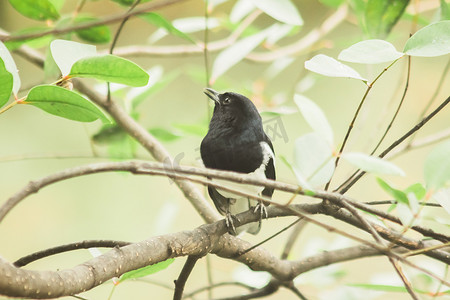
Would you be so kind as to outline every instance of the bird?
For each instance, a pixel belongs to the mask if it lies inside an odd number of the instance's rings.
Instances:
[[[214,103],[214,110],[209,125],[208,132],[201,142],[200,153],[204,166],[208,168],[252,174],[258,178],[276,179],[274,149],[271,141],[264,131],[261,117],[257,109],[251,100],[240,94],[232,92],[220,93],[210,88],[205,88],[204,92]],[[210,185],[208,189],[208,193],[219,213],[225,216],[226,225],[230,234],[237,235],[243,232],[248,232],[256,235],[260,230],[263,216],[268,217],[266,206],[263,202],[249,199]],[[214,179],[214,182],[220,183],[228,187],[234,187],[238,190],[271,198],[274,191],[273,188],[251,185],[245,186],[227,181]],[[256,214],[259,210],[260,216],[259,222],[254,222],[235,228],[233,219],[237,219],[235,215],[252,208]]]

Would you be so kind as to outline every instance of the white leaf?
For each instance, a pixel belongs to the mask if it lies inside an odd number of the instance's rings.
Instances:
[[[273,45],[280,40],[290,33],[293,27],[293,25],[287,24],[279,24],[275,23],[271,28],[271,29],[268,34],[266,42],[270,45]]]
[[[343,153],[342,158],[364,171],[369,173],[378,174],[396,175],[405,176],[404,171],[397,166],[390,162],[383,160],[380,158],[361,153],[351,152],[353,153]]]
[[[261,288],[267,285],[271,277],[271,276],[268,272],[260,271],[253,271],[246,266],[239,265],[235,270],[234,269],[232,276],[235,281],[240,282],[253,287],[256,288]]]
[[[297,94],[294,96],[294,100],[303,116],[312,129],[324,138],[329,144],[331,147],[333,144],[333,131],[325,115],[319,106],[314,103],[313,101],[302,95]]]
[[[441,189],[432,195],[433,199],[436,200],[450,215],[450,188],[443,188],[445,189]]]
[[[229,16],[230,20],[233,24],[235,24],[239,22],[246,16],[252,12],[255,8],[255,6],[252,1],[244,0],[237,0],[231,11]]]
[[[445,141],[440,144],[433,149],[427,157],[425,161],[424,172],[425,181],[428,189],[438,189],[446,185],[450,180],[450,141]]]
[[[316,187],[323,185],[329,181],[334,171],[334,163],[335,159],[332,155],[332,151],[330,146],[324,138],[316,133],[309,133],[299,138],[295,141],[294,156],[294,163],[293,168],[297,176],[300,185],[305,188],[310,189],[309,186]],[[304,186],[305,182],[309,183],[305,186]]]
[[[175,28],[184,33],[191,33],[201,31],[205,29],[206,22],[204,17],[189,17],[187,18],[183,18],[172,20],[172,24]],[[169,35],[166,29],[162,28],[158,28],[148,39],[148,42],[151,44],[155,43],[164,37]],[[208,18],[207,27],[209,29],[213,29],[219,26],[221,24],[217,18],[210,17]]]
[[[361,153],[351,152],[353,153],[346,153],[342,154],[342,158],[346,160],[357,167],[369,173],[379,174],[394,175],[405,176],[404,171],[397,166],[390,162],[384,160],[380,158]]]
[[[290,65],[295,61],[295,59],[291,57],[281,57],[277,59],[265,70],[264,75],[264,77],[269,80],[273,79],[274,78],[278,75]]]
[[[295,5],[289,0],[253,0],[253,4],[260,9],[270,16],[279,21],[287,24],[296,25],[300,26],[303,25],[303,20]]]
[[[14,95],[17,96],[17,94],[20,88],[21,84],[21,82],[16,65],[9,51],[5,45],[0,40],[0,56],[4,63],[7,71],[12,74],[13,78],[13,88],[12,90]]]
[[[150,74],[152,74],[153,75],[149,77],[149,80],[146,86],[138,87],[134,87],[130,89],[129,90],[126,96],[127,99],[132,99],[145,92],[151,87],[157,83],[158,82],[159,82],[164,72],[163,68],[159,65],[157,65],[146,71]]]
[[[346,65],[339,62],[333,58],[322,54],[318,54],[311,59],[305,62],[305,68],[309,70],[320,74],[325,76],[334,77],[341,77],[357,79],[367,82],[367,79],[363,78],[359,73],[352,68]]]
[[[50,47],[52,55],[61,72],[64,77],[69,74],[73,64],[77,61],[83,58],[96,55],[96,47],[92,45],[84,44],[71,41],[63,40],[55,40],[51,43]]]
[[[392,44],[386,41],[377,39],[372,39],[359,42],[342,51],[339,55],[338,59],[343,61],[366,64],[376,64],[380,63],[393,61],[403,56],[405,53],[398,52]]]
[[[240,40],[229,47],[220,52],[214,62],[212,69],[211,82],[213,82],[220,76],[230,69],[233,66],[239,62],[248,54],[260,44],[263,42],[267,35],[267,29],[256,34]]]

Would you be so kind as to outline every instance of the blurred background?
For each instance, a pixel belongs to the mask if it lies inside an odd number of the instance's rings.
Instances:
[[[29,197],[12,211],[0,225],[0,254],[10,262],[27,254],[61,244],[93,239],[110,239],[134,242],[156,235],[192,229],[204,223],[175,185],[167,178],[133,175],[122,173],[104,173],[71,179],[50,186]],[[295,139],[311,131],[292,100],[295,93],[305,95],[321,107],[334,129],[336,148],[340,144],[366,88],[361,81],[339,78],[328,78],[305,70],[304,62],[320,52],[335,58],[344,49],[366,37],[350,7],[346,18],[316,43],[293,56],[265,62],[245,58],[211,84],[216,90],[239,92],[253,100],[262,114],[266,130],[277,127],[277,134],[271,134],[277,158],[277,180],[296,184],[295,177],[284,160],[292,163]],[[136,45],[176,47],[183,45],[196,48],[195,44],[135,16],[127,22],[118,40],[115,53],[123,55],[148,70],[153,85],[148,93],[141,94],[133,114],[144,127],[149,129],[181,164],[200,166],[199,145],[206,131],[213,105],[202,92],[218,52],[209,52],[206,59],[202,51],[192,54],[177,54],[129,55],[129,46]],[[32,106],[18,105],[0,116],[0,178],[1,204],[29,182],[67,168],[106,160],[129,158],[152,159],[149,155],[121,132],[105,130],[99,121],[92,123],[78,123],[47,114]],[[372,292],[348,285],[362,283],[401,285],[400,280],[385,257],[363,259],[322,268],[303,274],[296,279],[299,289],[310,299],[410,299],[406,293]],[[407,59],[403,58],[387,71],[374,86],[352,132],[347,150],[369,152],[379,139],[393,114],[405,86]],[[450,58],[446,55],[439,58],[412,58],[409,87],[403,108],[381,148],[382,150],[417,123],[422,111],[435,92]],[[296,42],[318,27],[340,8],[328,5],[334,1],[292,0],[304,20],[303,26],[291,26],[278,42],[267,41],[253,52],[270,53]],[[145,280],[125,282],[116,287],[112,299],[145,299],[150,292],[153,299],[170,299],[173,291],[159,284],[172,286],[186,258],[178,258],[169,268]],[[300,259],[320,252],[355,245],[352,241],[307,224],[288,259]],[[405,14],[387,38],[400,52],[411,33],[437,17],[440,2],[436,1],[415,1],[407,8],[420,11],[420,22],[414,22]],[[243,265],[211,255],[209,259],[214,282],[239,281],[258,287],[263,286],[269,278],[268,274],[252,272]],[[406,172],[406,177],[385,176],[385,180],[402,189],[416,182],[423,182],[423,163],[433,144],[398,156],[391,160]],[[233,23],[230,17],[237,1],[210,1],[208,8],[210,23],[206,38],[211,42],[225,39],[243,20]],[[13,53],[22,81],[21,95],[37,84],[55,82],[59,77],[49,58],[46,72]],[[55,256],[32,263],[27,268],[41,270],[53,270],[73,267],[91,257],[87,249]],[[34,26],[45,26],[44,22],[34,21],[21,15],[6,1],[0,1],[0,28],[12,33]],[[205,1],[190,0],[157,11],[170,22],[189,17],[205,17]],[[374,176],[366,176],[347,193],[359,201],[388,200],[389,196],[377,185]],[[124,12],[126,8],[111,0],[85,1],[82,13],[100,18]],[[242,237],[253,243],[259,242],[292,222],[293,218],[265,220],[259,236],[246,235]],[[416,138],[424,137],[449,127],[450,109],[445,109],[423,128]],[[201,259],[187,283],[186,293],[207,285],[207,259]],[[423,224],[442,231],[449,229],[438,221],[449,217],[443,211],[426,207],[423,211]],[[127,107],[142,91],[113,85],[113,95]],[[276,23],[274,19],[262,12],[245,30],[244,37]],[[349,64],[363,76],[372,80],[389,64],[365,65]],[[438,284],[415,271],[404,267],[415,287],[427,289]],[[89,299],[107,299],[113,286],[110,282],[81,295]],[[354,169],[342,160],[330,186],[337,187]],[[450,77],[446,75],[429,112],[450,95]],[[263,245],[277,255],[281,254],[288,231]],[[415,261],[442,276],[446,267],[421,256]],[[240,287],[214,288],[213,297],[230,296],[246,292]],[[351,227],[324,216],[315,216],[319,220],[356,234],[365,236]],[[80,1],[65,1],[60,14],[70,16]],[[289,291],[282,291],[266,299],[290,299],[294,297]],[[194,41],[203,41],[206,33],[201,30],[187,33]],[[287,193],[275,192],[272,200],[283,202],[291,197]],[[49,41],[41,41],[36,48],[46,55]],[[101,92],[106,92],[106,84],[87,80]],[[109,44],[98,43],[98,51],[107,51]],[[294,200],[299,203],[315,200],[299,196]],[[75,35],[58,37],[84,42]],[[117,30],[118,24],[109,25],[112,35]],[[195,299],[207,299],[207,293],[202,293]]]

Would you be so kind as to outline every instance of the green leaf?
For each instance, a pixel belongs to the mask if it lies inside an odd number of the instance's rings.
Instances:
[[[449,4],[447,4],[445,0],[440,0],[440,15],[441,20],[450,20],[450,11]]]
[[[405,189],[404,192],[406,194],[413,193],[419,201],[420,200],[424,198],[426,194],[426,190],[424,186],[422,184],[418,183],[417,183],[415,184],[414,184]]]
[[[5,67],[8,72],[12,74],[13,78],[13,89],[12,87],[13,94],[17,96],[17,94],[19,90],[21,85],[21,81],[18,72],[16,65],[9,51],[4,44],[0,41],[0,57],[3,61]]]
[[[315,72],[325,76],[334,77],[340,77],[358,79],[367,82],[367,79],[363,78],[359,73],[352,68],[346,65],[339,62],[333,58],[322,54],[319,54],[304,63],[305,68],[313,72]]]
[[[393,61],[403,56],[405,54],[398,52],[392,44],[383,40],[373,39],[359,42],[342,51],[339,55],[338,59],[343,61],[366,64],[376,64],[380,63]]]
[[[76,62],[82,58],[88,57],[96,55],[96,46],[64,40],[58,40],[53,41],[50,45],[50,49],[53,57],[56,63],[60,69],[63,76],[69,75],[71,69],[75,62]]]
[[[383,38],[387,36],[402,15],[406,8],[410,0],[369,0],[366,7],[365,16],[367,30],[371,37],[379,38]]]
[[[213,64],[212,70],[211,81],[212,82],[216,81],[218,77],[222,75],[232,67],[238,63],[248,54],[264,41],[267,36],[267,30],[264,30],[256,34],[242,39],[238,41],[218,54]]]
[[[335,8],[339,7],[341,4],[345,2],[345,0],[319,0],[321,3],[327,6]]]
[[[289,0],[253,0],[253,4],[261,10],[270,16],[279,21],[283,23],[300,26],[303,25],[303,20],[300,15],[295,5]]]
[[[12,73],[8,72],[2,59],[0,57],[0,107],[1,107],[7,103],[11,95],[13,86],[13,78]]]
[[[131,279],[139,278],[143,277],[156,273],[165,269],[176,260],[173,258],[171,258],[164,261],[151,265],[135,270],[125,273],[121,276],[119,281],[122,282],[126,280]]]
[[[149,129],[149,132],[156,138],[161,141],[171,142],[172,141],[179,139],[181,136],[175,132],[168,130],[164,128],[158,127],[153,128]]]
[[[35,106],[51,114],[75,121],[86,122],[91,122],[101,118],[104,122],[109,122],[103,112],[88,100],[76,93],[58,86],[46,85],[40,85],[31,89],[25,101],[21,103]]]
[[[402,191],[392,187],[390,185],[380,178],[377,178],[377,181],[380,186],[389,194],[396,200],[401,203],[403,203],[409,205],[409,201],[407,195]]]
[[[297,94],[294,96],[294,100],[303,116],[306,121],[314,131],[323,137],[329,144],[331,147],[333,144],[333,131],[325,115],[319,106],[314,103],[313,101],[302,95]]]
[[[85,29],[79,30],[75,32],[78,37],[83,40],[94,43],[108,43],[111,39],[111,32],[108,26],[104,25],[95,26]],[[77,24],[87,23],[98,20],[98,18],[86,16],[79,16],[75,18],[74,23]]]
[[[351,153],[343,153],[342,158],[362,170],[369,173],[378,174],[396,175],[405,176],[405,172],[392,163],[389,162],[378,157],[370,156],[363,153],[359,153],[353,152]]]
[[[48,0],[9,0],[12,6],[20,13],[25,16],[35,20],[55,20],[60,17],[58,12],[53,4]]]
[[[431,57],[445,55],[450,53],[450,20],[446,20],[435,23],[429,25],[423,28],[418,31],[411,37],[408,40],[403,51],[408,55],[413,56],[427,57]]]
[[[176,28],[172,23],[159,14],[152,12],[148,12],[150,13],[146,13],[139,15],[141,18],[154,25],[160,28],[163,28],[168,32],[176,36],[180,37],[189,41],[193,43],[195,43],[190,36]]]
[[[425,181],[428,189],[437,190],[450,182],[450,139],[440,144],[433,149],[427,157],[425,161],[424,172]]]
[[[335,165],[334,162],[334,158],[332,155],[332,149],[326,140],[321,136],[316,133],[309,133],[299,138],[295,141],[294,156],[294,163],[293,168],[297,178],[298,183],[305,189],[311,189],[322,185],[328,182],[333,174]]]
[[[66,0],[49,0],[53,5],[57,11],[60,11],[64,5],[65,1]]]
[[[53,35],[47,35],[37,38],[12,41],[6,41],[5,44],[10,51],[13,51],[26,44],[28,46],[34,48],[38,48],[46,46],[50,43],[53,38]],[[14,32],[11,36],[19,36],[25,34],[34,34],[43,32],[47,32],[49,29],[48,27],[44,27],[33,27],[27,28]]]
[[[126,59],[112,55],[103,55],[101,56],[94,56],[80,59],[74,63],[69,74],[72,77],[80,77],[93,78],[110,82],[118,83],[136,87],[146,85],[149,79],[148,73],[136,64]]]
[[[450,188],[443,188],[445,189],[440,189],[440,190],[433,194],[432,198],[436,201],[446,210],[449,215],[450,213]]]

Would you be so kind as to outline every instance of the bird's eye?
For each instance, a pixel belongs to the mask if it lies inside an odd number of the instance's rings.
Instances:
[[[223,100],[223,104],[229,104],[231,101],[232,100],[228,97],[227,97]]]

